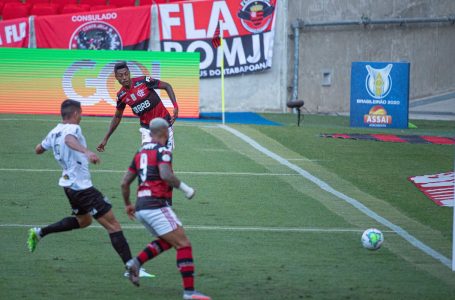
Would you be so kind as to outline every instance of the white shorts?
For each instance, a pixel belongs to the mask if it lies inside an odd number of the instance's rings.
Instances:
[[[141,132],[141,144],[143,144],[151,142],[150,130],[142,127],[138,130]],[[170,126],[168,129],[169,137],[167,146],[172,149],[175,149],[174,135],[174,131],[173,126]]]
[[[159,237],[173,231],[182,226],[181,222],[173,211],[171,207],[162,207],[164,208],[154,209],[140,210],[135,213],[136,218],[150,231],[152,235]]]

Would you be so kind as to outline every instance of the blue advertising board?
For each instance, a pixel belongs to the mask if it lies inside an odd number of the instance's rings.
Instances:
[[[409,106],[409,85],[410,63],[406,62],[393,63],[391,62],[353,62],[351,69],[351,87],[350,110],[350,127],[394,128],[408,128]]]

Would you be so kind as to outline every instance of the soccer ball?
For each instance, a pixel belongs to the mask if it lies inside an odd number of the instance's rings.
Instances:
[[[380,248],[384,240],[384,237],[381,231],[375,228],[371,228],[364,231],[361,238],[361,242],[364,248],[371,250],[376,250]]]

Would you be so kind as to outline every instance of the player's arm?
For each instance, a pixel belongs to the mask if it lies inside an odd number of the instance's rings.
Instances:
[[[161,163],[163,164],[159,164],[159,172],[161,179],[165,181],[172,187],[177,188],[182,191],[185,195],[186,198],[191,199],[193,198],[196,192],[194,189],[178,179],[174,174],[171,168],[171,165],[166,163]]]
[[[171,122],[172,125],[178,117],[179,108],[178,105],[172,86],[168,83],[163,81],[160,81],[158,87],[160,89],[161,89],[165,90],[174,106],[173,115]]]
[[[130,200],[130,186],[137,176],[137,175],[129,170],[125,173],[121,185],[122,194],[125,206],[125,210],[129,217],[129,218],[133,220],[134,218],[135,209]]]
[[[85,154],[91,163],[96,164],[100,162],[100,160],[98,156],[94,153],[82,145],[75,136],[71,134],[67,134],[65,137],[65,144],[70,148],[74,150],[82,153]]]
[[[110,137],[116,129],[120,123],[122,119],[124,110],[124,107],[117,107],[117,108],[113,117],[110,124],[108,131],[102,141],[97,147],[97,151],[102,152],[105,150],[105,147]]]
[[[36,145],[35,148],[35,153],[38,155],[42,154],[46,151],[51,148],[51,134],[49,133],[42,141],[42,142]]]

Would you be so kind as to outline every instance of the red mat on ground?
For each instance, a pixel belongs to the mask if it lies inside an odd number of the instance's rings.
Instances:
[[[406,135],[377,134],[321,134],[321,137],[330,138],[352,139],[357,140],[381,141],[386,142],[411,143],[416,144],[432,144],[451,145],[455,145],[455,138],[448,137],[432,136]]]
[[[442,173],[430,175],[417,176],[409,177],[408,180],[410,181],[421,191],[429,198],[439,206],[453,206],[454,200],[454,191],[455,179],[454,172],[445,172],[447,173]]]

